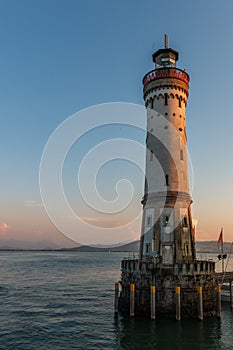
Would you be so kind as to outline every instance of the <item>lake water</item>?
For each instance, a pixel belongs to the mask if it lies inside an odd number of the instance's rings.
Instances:
[[[233,349],[233,315],[228,305],[224,309],[221,320],[214,318],[206,319],[202,322],[195,320],[177,322],[176,320],[158,320],[154,321],[135,319],[114,318],[113,312],[114,294],[114,283],[120,279],[120,261],[126,255],[121,253],[85,253],[63,252],[0,252],[0,350],[30,350],[109,349],[146,349],[164,350],[189,349],[195,350],[208,349]],[[233,266],[231,260],[229,266]],[[221,264],[217,264],[221,269]]]

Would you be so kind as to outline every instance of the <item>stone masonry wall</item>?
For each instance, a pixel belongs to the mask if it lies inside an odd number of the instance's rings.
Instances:
[[[130,284],[135,284],[135,315],[150,317],[150,287],[153,283],[156,287],[156,317],[175,318],[176,302],[175,287],[180,285],[181,309],[181,318],[198,318],[198,287],[202,285],[203,291],[203,309],[204,317],[216,315],[216,305],[215,282],[213,269],[214,265],[209,266],[207,262],[199,262],[202,264],[198,268],[198,272],[191,271],[183,266],[183,270],[176,267],[175,274],[173,269],[161,269],[157,264],[157,268],[151,268],[151,265],[147,264],[147,268],[140,266],[138,262],[134,262],[134,267],[129,260],[129,264],[123,264],[121,283],[121,291],[119,303],[119,308],[121,312],[129,315],[130,299]],[[203,263],[206,270],[203,274]]]

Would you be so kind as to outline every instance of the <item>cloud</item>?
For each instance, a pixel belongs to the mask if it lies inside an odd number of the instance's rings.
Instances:
[[[9,225],[6,223],[1,223],[0,226],[0,232],[7,232],[9,228]]]
[[[35,200],[25,200],[24,202],[24,206],[27,207],[41,207],[43,206],[42,203],[34,201]]]

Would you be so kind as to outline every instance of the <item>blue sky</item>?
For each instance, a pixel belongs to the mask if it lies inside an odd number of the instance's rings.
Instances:
[[[40,161],[44,146],[54,129],[69,116],[82,109],[97,104],[116,101],[143,104],[142,89],[142,77],[153,68],[152,53],[162,46],[165,32],[169,35],[169,45],[180,53],[178,67],[186,69],[191,77],[190,88],[190,95],[187,112],[188,136],[188,146],[194,168],[193,215],[198,221],[198,240],[216,239],[222,226],[224,227],[225,239],[232,242],[232,228],[233,224],[231,199],[233,195],[232,175],[233,121],[231,102],[233,71],[231,60],[233,56],[233,24],[232,20],[233,4],[230,0],[221,2],[216,0],[196,1],[140,1],[82,0],[72,1],[58,0],[22,1],[0,0],[0,103],[1,135],[0,142],[1,174],[0,219],[2,236],[20,239],[48,239],[54,229],[41,206],[38,175]],[[139,237],[140,225],[132,228],[134,238]],[[138,174],[138,193],[142,192],[143,185]],[[130,238],[123,229],[121,240]],[[98,133],[93,137],[98,139]]]

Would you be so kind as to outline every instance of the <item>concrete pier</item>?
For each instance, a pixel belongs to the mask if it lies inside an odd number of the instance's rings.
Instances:
[[[202,295],[203,317],[212,316],[216,315],[216,297],[215,268],[215,263],[212,261],[196,261],[192,264],[187,263],[177,264],[173,267],[164,269],[161,264],[157,263],[154,259],[149,259],[141,261],[138,259],[124,259],[122,262],[121,292],[119,302],[119,308],[122,313],[151,318],[152,313],[151,306],[151,287],[153,284],[156,288],[156,318],[176,318],[176,286],[180,285],[180,315],[181,319],[194,318],[198,319],[201,314],[198,306],[200,296],[197,289],[202,285]],[[134,304],[134,313],[132,311]],[[134,287],[129,286],[134,285]]]

